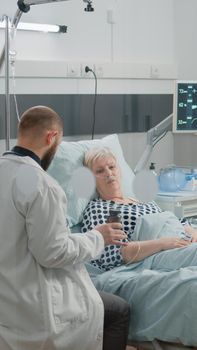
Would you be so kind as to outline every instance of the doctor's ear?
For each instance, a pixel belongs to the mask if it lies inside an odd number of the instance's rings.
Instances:
[[[56,139],[57,133],[58,135],[58,131],[50,130],[51,131],[47,131],[46,137],[46,141],[47,145],[51,145]]]

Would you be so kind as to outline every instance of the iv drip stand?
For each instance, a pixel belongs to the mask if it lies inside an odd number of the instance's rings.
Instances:
[[[4,47],[0,56],[0,73],[4,62],[5,60],[5,99],[6,97],[5,104],[5,126],[6,132],[5,130],[6,138],[5,142],[6,146],[6,151],[10,149],[10,99],[9,82],[10,78],[9,69],[9,27],[10,21],[8,17],[9,16],[4,15],[3,18],[5,21],[5,43]],[[17,4],[18,4],[19,8],[18,8],[14,17],[11,23],[11,28],[17,28],[17,26],[23,13],[24,12],[28,12],[30,8],[31,5],[43,4],[46,3],[64,1],[68,1],[66,0],[18,0]]]
[[[6,151],[10,149],[10,102],[9,83],[9,38],[9,17],[5,15],[3,18],[4,18],[5,22],[5,129],[6,139],[5,141]]]
[[[5,44],[0,57],[0,73],[4,62],[5,60],[5,137],[6,135],[5,144],[5,148],[7,152],[10,148],[10,86],[9,82],[10,82],[9,56],[10,42],[9,37],[10,21],[8,16],[4,14],[3,19],[4,21],[5,19]],[[16,28],[21,17],[23,11],[17,10],[11,25],[12,28]]]

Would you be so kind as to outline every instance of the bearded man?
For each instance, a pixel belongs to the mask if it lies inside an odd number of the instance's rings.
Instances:
[[[121,229],[121,224],[104,224],[89,232],[85,235],[77,234],[71,234],[66,222],[67,199],[65,193],[56,181],[45,172],[48,167],[55,153],[63,135],[63,123],[58,114],[50,108],[43,106],[35,106],[23,113],[18,128],[18,136],[17,145],[10,151],[4,153],[0,160],[0,240],[1,244],[0,255],[0,350],[86,350],[117,349],[124,349],[126,344],[129,318],[129,305],[119,297],[104,294],[99,295],[91,281],[84,264],[99,255],[106,244],[114,244],[121,245],[120,241],[125,235]]]

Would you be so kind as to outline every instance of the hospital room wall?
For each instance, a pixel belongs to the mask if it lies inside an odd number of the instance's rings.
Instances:
[[[47,23],[58,23],[68,25],[68,30],[67,34],[58,35],[54,34],[22,33],[18,33],[16,41],[18,60],[40,60],[55,61],[57,60],[75,62],[111,62],[150,63],[173,63],[174,58],[173,41],[173,0],[137,0],[139,1],[131,0],[93,0],[95,11],[88,13],[83,10],[85,6],[83,0],[72,0],[54,3],[32,6],[30,11],[22,16],[21,21],[25,21]],[[7,0],[1,3],[1,14],[6,13],[12,17],[16,10],[16,0]]]
[[[189,39],[196,22],[191,19],[197,11],[197,5],[195,0],[148,0],[124,0],[124,5],[122,0],[94,0],[95,13],[87,13],[83,11],[84,3],[80,0],[76,0],[32,7],[31,11],[23,16],[22,21],[29,21],[68,24],[68,31],[66,35],[18,33],[14,45],[17,51],[16,74],[16,93],[93,93],[94,87],[93,79],[81,77],[81,64],[95,64],[103,66],[103,76],[98,79],[98,93],[173,93],[174,85],[174,79],[190,78],[197,79],[195,70],[197,50]],[[160,167],[176,162],[181,156],[182,162],[187,161],[187,156],[183,147],[183,153],[180,152],[179,143],[186,143],[187,136],[174,136],[170,133],[155,149],[151,158]],[[120,139],[126,158],[131,166],[134,167],[144,148],[146,141],[146,134],[130,133],[132,134],[121,134]],[[2,6],[2,11],[12,16],[16,9],[15,0],[7,0]],[[76,64],[77,70],[77,77],[67,78],[69,63]],[[182,40],[183,35],[187,41],[188,52],[192,52],[189,58],[189,63]],[[108,23],[107,16],[109,9],[114,19],[114,24]],[[3,87],[1,83],[0,89],[3,93]],[[196,162],[194,154],[192,161]],[[187,144],[191,144],[190,137]]]

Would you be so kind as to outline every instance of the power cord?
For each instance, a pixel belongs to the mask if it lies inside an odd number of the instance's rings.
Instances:
[[[92,133],[92,141],[94,138],[95,129],[96,115],[96,110],[97,94],[97,77],[95,73],[92,69],[87,66],[86,65],[85,70],[86,73],[91,72],[93,75],[95,79],[95,92],[94,97],[93,112],[93,118]]]

